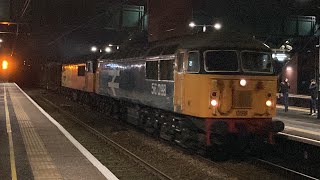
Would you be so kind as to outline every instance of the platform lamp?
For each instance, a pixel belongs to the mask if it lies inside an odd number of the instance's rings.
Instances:
[[[190,28],[201,27],[202,27],[202,31],[205,32],[207,31],[207,27],[211,27],[215,30],[220,30],[222,28],[222,24],[218,22],[215,23],[211,25],[205,25],[207,24],[202,25],[198,25],[193,22],[190,22],[189,25]]]

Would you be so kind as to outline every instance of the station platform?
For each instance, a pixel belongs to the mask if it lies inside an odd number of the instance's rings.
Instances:
[[[57,122],[41,108],[14,83],[0,83],[0,174],[0,179],[75,179],[79,180],[84,179],[118,179],[104,166]]]
[[[317,146],[320,146],[320,119],[317,119],[317,115],[311,116],[313,115],[309,115],[311,109],[307,108],[293,106],[289,106],[289,108],[288,112],[284,112],[284,106],[282,105],[277,105],[277,114],[274,120],[278,120],[284,122],[285,124],[285,128],[283,132],[277,133],[280,135],[285,136],[289,139]],[[307,97],[302,97],[305,98]]]

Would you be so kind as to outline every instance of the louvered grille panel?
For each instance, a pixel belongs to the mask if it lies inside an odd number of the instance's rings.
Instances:
[[[234,91],[233,96],[233,108],[251,108],[252,106],[252,92],[250,91]]]

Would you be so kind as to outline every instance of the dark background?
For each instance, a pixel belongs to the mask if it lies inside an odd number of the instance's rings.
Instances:
[[[4,39],[0,49],[1,57],[10,57],[15,68],[15,73],[10,76],[16,81],[25,82],[36,82],[36,74],[46,62],[64,62],[72,59],[81,61],[81,57],[93,55],[89,48],[94,45],[102,49],[108,44],[121,44],[135,38],[146,38],[150,41],[155,41],[172,36],[176,36],[201,31],[201,27],[192,30],[188,26],[189,21],[193,21],[197,24],[212,24],[216,22],[221,22],[225,31],[239,32],[257,38],[274,49],[279,49],[287,40],[293,48],[289,55],[297,58],[298,66],[298,92],[305,93],[305,82],[317,74],[318,54],[318,49],[314,46],[318,43],[320,11],[320,0],[227,0],[113,0],[66,0],[62,1],[52,0],[0,0],[1,22],[12,22],[19,23],[19,33],[17,33],[17,25],[0,25],[1,32],[14,32],[10,34],[0,34],[0,38]]]

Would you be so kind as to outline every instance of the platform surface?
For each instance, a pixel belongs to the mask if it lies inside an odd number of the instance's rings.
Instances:
[[[0,179],[75,179],[79,180],[84,179],[92,179],[96,180],[103,179],[117,179],[113,174],[96,159],[63,128],[51,117],[47,114],[39,107],[14,83],[0,83]]]
[[[280,134],[286,136],[290,139],[297,141],[303,142],[309,144],[320,146],[320,119],[317,119],[317,115],[309,115],[311,109],[307,108],[289,106],[289,111],[285,113],[283,105],[277,105],[277,114],[274,120],[279,120],[284,122],[285,124],[285,128],[283,132],[279,133]]]

